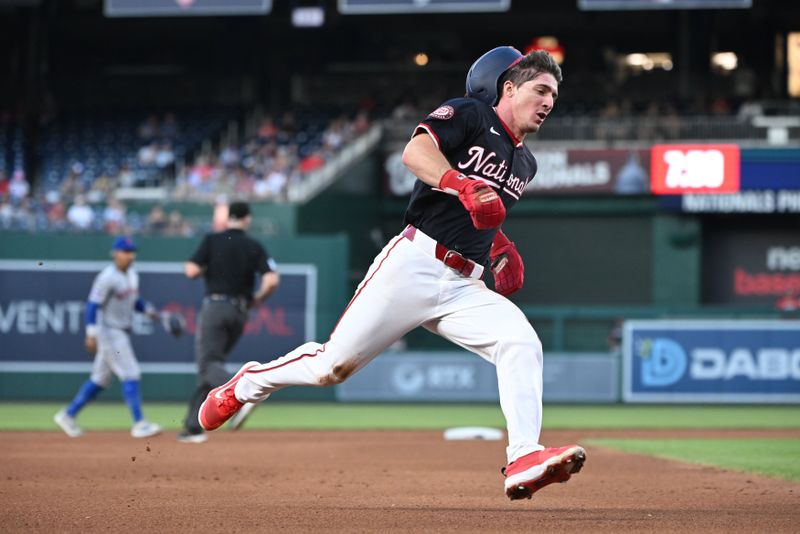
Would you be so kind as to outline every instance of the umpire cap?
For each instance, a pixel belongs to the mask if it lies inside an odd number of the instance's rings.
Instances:
[[[491,106],[495,105],[499,99],[498,84],[503,74],[523,58],[523,54],[513,47],[509,46],[501,46],[488,51],[475,61],[469,70],[466,79],[466,93],[468,97],[475,98],[482,101]]]
[[[244,202],[234,202],[230,204],[228,212],[228,218],[235,220],[241,220],[245,218],[251,214],[249,205]]]

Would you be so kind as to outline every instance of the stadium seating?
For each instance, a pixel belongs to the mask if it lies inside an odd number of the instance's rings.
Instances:
[[[76,171],[86,189],[100,175],[116,176],[124,164],[133,172],[135,185],[154,185],[162,179],[156,164],[142,164],[137,157],[138,151],[152,140],[138,136],[137,131],[147,114],[121,114],[111,116],[69,117],[60,119],[43,128],[37,152],[41,161],[39,187],[45,189],[58,189],[62,180],[72,170]],[[203,141],[216,134],[224,127],[228,115],[223,112],[204,112],[182,113],[177,116],[178,129],[175,136],[157,136],[151,139],[156,143],[170,143],[176,161],[198,149]]]

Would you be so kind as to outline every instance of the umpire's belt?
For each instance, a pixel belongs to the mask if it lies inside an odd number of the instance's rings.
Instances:
[[[247,309],[249,302],[243,297],[224,294],[212,293],[214,294],[208,294],[205,298],[211,301],[223,301],[228,302],[232,304],[237,307]]]
[[[412,225],[408,225],[403,231],[401,235],[411,241],[423,251],[441,261],[447,266],[466,277],[477,279],[481,278],[483,271],[483,266],[453,250],[448,249]]]

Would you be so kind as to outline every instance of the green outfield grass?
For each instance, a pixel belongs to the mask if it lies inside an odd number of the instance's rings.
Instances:
[[[632,453],[644,454],[668,459],[760,474],[800,482],[800,440],[794,439],[685,439],[663,440],[628,439],[592,439],[585,442],[587,446],[598,445]]]
[[[490,404],[349,404],[327,403],[288,403],[268,401],[254,412],[247,424],[248,429],[441,429],[454,426],[486,426],[503,428],[505,423],[498,405]],[[657,429],[662,428],[699,429],[739,428],[744,429],[800,429],[800,409],[793,406],[642,406],[608,405],[545,405],[544,428],[553,430],[576,429]],[[0,403],[0,430],[54,430],[52,415],[64,405],[51,403],[6,403]],[[97,402],[88,406],[80,415],[80,424],[86,428],[112,430],[128,428],[130,424],[125,404]],[[145,403],[145,416],[170,429],[178,429],[185,414],[186,405],[174,403]]]

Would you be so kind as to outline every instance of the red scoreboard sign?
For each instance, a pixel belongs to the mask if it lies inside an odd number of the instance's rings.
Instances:
[[[740,150],[738,145],[654,145],[651,150],[651,190],[654,195],[676,195],[688,193],[701,194],[734,193],[740,191]]]

